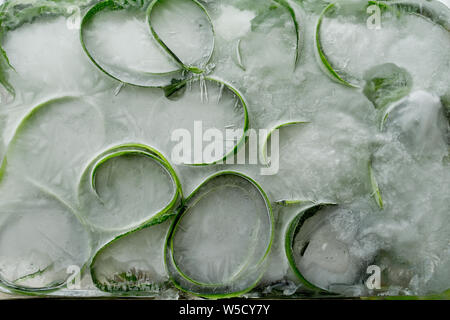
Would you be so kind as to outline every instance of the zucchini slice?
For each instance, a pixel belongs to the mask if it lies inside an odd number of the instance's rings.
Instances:
[[[327,222],[327,217],[336,205],[334,204],[316,204],[302,210],[290,223],[285,234],[285,251],[291,268],[300,281],[308,288],[317,291],[328,291],[333,284],[346,284],[350,285],[354,284],[358,275],[358,271],[352,261],[347,245],[338,239],[335,232]]]
[[[363,73],[367,70],[360,70],[360,65],[366,65],[370,68],[388,62],[399,64],[406,53],[411,55],[406,66],[416,79],[432,74],[432,70],[439,72],[440,59],[430,68],[423,70],[416,68],[417,64],[413,63],[416,57],[421,57],[418,50],[411,51],[411,48],[403,47],[407,42],[403,39],[408,33],[427,32],[441,38],[438,43],[444,47],[440,50],[445,53],[450,21],[450,10],[443,5],[434,1],[364,1],[360,2],[344,1],[329,4],[322,12],[316,24],[315,44],[317,57],[322,68],[331,78],[346,86],[358,88],[364,85]],[[379,30],[369,30],[369,25],[370,14],[366,11],[370,6],[378,6],[380,14],[381,25]],[[422,33],[417,35],[418,39],[434,39]],[[352,50],[354,57],[349,57],[345,54]],[[335,45],[346,41],[352,45]],[[416,20],[413,16],[421,17],[424,21]],[[446,57],[442,56],[442,64],[445,64]],[[427,47],[424,42],[418,47]],[[356,31],[351,25],[359,27]],[[325,26],[325,20],[327,20],[327,30]],[[438,25],[438,29],[431,29]],[[345,27],[344,32],[340,29]],[[358,43],[359,47],[353,45]],[[394,38],[399,40],[394,42]]]
[[[197,0],[154,0],[150,5],[147,12],[148,22],[151,31],[154,37],[163,48],[181,65],[186,69],[194,73],[202,73],[210,59],[214,49],[214,30],[209,16],[205,8]]]
[[[273,216],[270,202],[262,189],[250,178],[238,172],[225,171],[212,176],[204,182],[187,198],[172,225],[167,240],[165,255],[166,267],[175,286],[184,291],[203,297],[218,298],[238,296],[252,289],[258,282],[264,271],[265,262],[271,247],[273,236]]]
[[[132,143],[110,148],[103,152],[92,161],[83,172],[78,189],[78,198],[84,220],[94,227],[103,230],[128,230],[149,223],[153,220],[168,214],[179,205],[182,197],[181,185],[175,172],[168,162],[159,152],[148,146]]]
[[[161,48],[157,41],[151,35],[146,22],[146,12],[144,8],[129,6],[125,7],[118,5],[116,1],[108,0],[99,3],[92,7],[84,16],[81,24],[80,37],[83,49],[96,66],[113,78],[128,84],[147,87],[163,87],[183,78],[181,65],[177,61]]]
[[[85,155],[96,148],[98,140],[103,137],[102,120],[95,108],[83,99],[75,97],[65,97],[50,100],[35,107],[20,123],[9,145],[1,168],[0,187],[0,219],[1,223],[0,236],[0,281],[11,289],[27,292],[42,292],[62,287],[68,279],[67,267],[74,266],[82,269],[89,257],[91,248],[90,238],[71,193],[74,191],[71,184],[77,177],[77,168],[81,168]],[[83,130],[84,126],[88,126],[91,130]]]
[[[172,221],[167,215],[158,219],[152,220],[151,224],[146,226],[122,235],[116,238],[104,246],[95,254],[90,267],[91,276],[95,285],[102,291],[125,294],[159,294],[166,289],[170,287],[170,282],[164,264],[164,249],[166,236]]]

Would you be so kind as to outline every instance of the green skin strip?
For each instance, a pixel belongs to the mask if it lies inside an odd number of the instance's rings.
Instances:
[[[80,39],[82,47],[84,51],[89,58],[102,72],[114,79],[123,83],[135,86],[142,87],[154,87],[163,88],[168,85],[169,85],[171,81],[176,81],[182,77],[181,75],[182,71],[181,64],[179,70],[177,70],[165,73],[152,73],[144,72],[149,78],[159,78],[161,83],[154,85],[145,85],[124,81],[118,77],[113,75],[109,72],[93,57],[85,43],[84,38],[84,31],[88,23],[93,19],[95,15],[103,10],[126,10],[126,8],[121,6],[117,4],[117,1],[111,0],[106,0],[95,5],[85,14],[81,22],[80,33]],[[159,45],[161,43],[158,41]],[[174,57],[177,62],[176,57]]]
[[[326,13],[330,10],[336,6],[332,3],[326,7],[321,14],[317,23],[316,28],[315,41],[316,39],[316,51],[323,65],[328,73],[336,80],[340,83],[346,86],[353,88],[358,88],[360,87],[347,81],[340,76],[334,69],[323,50],[320,38],[320,30],[323,19]]]
[[[290,266],[292,270],[297,277],[302,283],[305,286],[310,289],[319,293],[329,293],[328,291],[318,287],[312,283],[307,280],[298,269],[296,265],[294,256],[293,251],[293,243],[295,236],[299,231],[302,226],[307,219],[315,215],[319,211],[326,207],[331,206],[337,205],[333,203],[322,203],[320,204],[315,204],[312,206],[304,209],[297,214],[297,215],[290,223],[285,234],[285,252]]]
[[[115,289],[109,290],[108,286],[99,281],[96,273],[96,269],[95,264],[99,256],[107,249],[113,244],[117,241],[135,233],[144,229],[151,227],[155,225],[160,224],[173,217],[176,214],[172,212],[168,212],[165,214],[159,215],[155,217],[150,220],[144,225],[137,228],[131,231],[125,233],[118,236],[98,250],[94,256],[90,265],[90,272],[93,282],[98,289],[102,291],[109,292],[118,292],[116,291],[124,292],[121,290],[113,290]],[[134,279],[129,279],[130,283]],[[133,291],[126,291],[129,292],[135,292]],[[181,186],[180,189],[181,192]]]
[[[48,270],[51,266],[50,266],[33,274],[27,275],[12,282],[0,278],[0,286],[4,287],[14,292],[27,295],[43,295],[60,289],[65,286],[67,279],[54,283],[42,288],[31,288],[20,286],[15,283],[21,280],[36,275],[41,274]],[[7,169],[7,157],[9,148],[14,145],[18,135],[25,125],[27,121],[31,118],[40,110],[53,103],[68,101],[76,99],[78,97],[68,96],[52,99],[36,106],[29,112],[19,124],[9,145],[9,147],[3,160],[0,169],[0,184]],[[58,201],[72,212],[80,223],[86,229],[87,227],[78,211],[71,206],[60,196],[55,192],[33,180],[28,179],[27,181],[41,191]],[[81,268],[80,274],[87,268],[87,261]]]
[[[205,66],[201,68],[194,66],[189,66],[184,64],[164,42],[156,32],[153,27],[150,17],[155,6],[160,0],[154,0],[149,6],[147,12],[147,21],[150,28],[152,34],[155,39],[165,51],[175,59],[177,63],[181,65],[184,69],[189,71],[195,74],[199,74],[204,73],[205,70],[201,69]],[[208,63],[213,53],[214,47],[214,30],[213,25],[211,19],[206,10],[198,1],[194,0],[190,0],[202,10],[205,14],[210,24],[213,35],[213,48],[209,54],[206,64]]]
[[[392,10],[395,12],[396,9],[407,9],[407,13],[423,18],[441,27],[450,32],[450,22],[440,18],[439,13],[427,8],[427,3],[423,2],[415,2],[411,0],[409,1],[368,1],[367,5],[378,5],[381,10]],[[360,86],[346,80],[343,75],[340,75],[334,68],[329,61],[328,58],[323,49],[320,38],[320,32],[321,26],[324,16],[336,6],[336,3],[331,3],[323,10],[317,22],[315,38],[316,42],[316,51],[327,73],[331,75],[333,79],[346,86],[354,88],[360,88]],[[437,2],[431,1],[434,6]],[[397,15],[401,13],[398,11]]]
[[[261,150],[265,164],[268,165],[267,152],[267,145],[270,138],[274,132],[275,131],[281,129],[281,128],[299,124],[304,124],[309,123],[308,121],[304,121],[298,120],[300,121],[291,121],[284,123],[280,124],[276,126],[272,129],[269,132],[267,136],[264,140],[264,142]]]
[[[295,54],[294,66],[294,70],[296,69],[299,61],[299,54],[300,48],[299,50],[300,44],[300,37],[299,26],[295,11],[289,3],[285,0],[273,0],[288,10],[294,24],[296,37]]]
[[[127,143],[109,149],[105,151],[99,156],[94,159],[87,167],[83,173],[82,177],[89,175],[89,187],[91,192],[101,201],[97,192],[95,180],[97,169],[108,160],[113,158],[132,154],[145,156],[157,162],[165,168],[170,175],[175,185],[175,191],[171,201],[167,206],[148,220],[133,228],[135,231],[148,226],[163,222],[169,214],[170,216],[183,197],[181,185],[176,173],[166,158],[158,151],[148,146],[137,143]],[[105,231],[105,229],[91,224],[86,218],[82,217],[86,224],[97,229]],[[78,195],[80,195],[83,187],[81,180],[78,189]],[[117,229],[107,229],[107,231],[115,230]]]
[[[233,171],[224,171],[213,175],[208,178],[189,195],[184,201],[178,212],[176,217],[171,226],[166,239],[166,244],[164,252],[166,268],[169,272],[169,276],[175,287],[182,291],[201,297],[216,299],[238,297],[244,294],[254,288],[260,280],[263,275],[263,271],[258,277],[253,284],[246,288],[235,292],[220,292],[222,285],[226,290],[226,284],[203,284],[195,281],[184,275],[175,262],[173,254],[174,250],[173,243],[173,238],[179,223],[184,215],[187,213],[190,207],[189,203],[203,185],[214,179],[223,175],[235,175],[236,177],[245,179],[254,185],[259,191],[264,198],[272,226],[274,223],[274,218],[270,202],[267,196],[260,186],[251,178],[241,173]],[[196,284],[199,292],[191,291],[183,286],[174,276],[170,271],[169,265],[174,266],[176,270],[182,278],[192,284]],[[264,255],[256,265],[257,266],[262,266],[270,251],[274,236],[274,230],[271,226],[271,235],[269,243]],[[200,292],[203,289],[216,289],[217,293],[213,293],[205,294]]]
[[[376,202],[380,208],[381,209],[385,208],[384,207],[383,201],[382,199],[381,192],[378,185],[377,181],[372,168],[372,161],[370,161],[369,164],[368,169],[369,167],[369,175],[373,192],[373,194],[372,194],[374,197]]]
[[[234,93],[239,100],[243,108],[244,112],[244,119],[243,134],[233,149],[226,154],[223,158],[214,162],[209,163],[187,164],[186,165],[195,167],[198,166],[203,166],[212,165],[225,162],[227,158],[237,153],[240,148],[245,145],[246,141],[247,132],[249,128],[249,118],[248,113],[247,104],[241,93],[227,82],[223,81],[223,80],[211,77],[205,77],[201,76],[181,81],[169,86],[164,89],[166,97],[169,97],[186,86],[190,82],[200,81],[201,77],[202,77],[204,81],[210,81],[215,82],[223,86]]]

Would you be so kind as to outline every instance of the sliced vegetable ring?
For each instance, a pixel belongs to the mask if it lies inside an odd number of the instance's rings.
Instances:
[[[87,223],[97,228],[105,230],[120,230],[131,229],[150,223],[155,220],[171,214],[181,201],[182,195],[181,186],[176,174],[166,159],[157,151],[150,147],[140,144],[130,143],[108,149],[95,158],[88,166],[82,175],[78,190],[78,196],[83,218]]]
[[[359,3],[352,2],[332,3],[327,6],[322,12],[316,24],[315,37],[315,41],[316,53],[321,66],[329,76],[338,82],[349,87],[360,88],[364,80],[342,69],[338,69],[330,60],[330,56],[324,48],[321,37],[321,29],[324,18],[341,14],[351,16],[356,21],[363,23],[368,23],[367,7],[375,5],[379,7],[381,14],[388,12],[390,17],[395,17],[400,15],[400,13],[405,13],[420,17],[440,26],[447,31],[450,31],[450,15],[448,9],[442,4],[431,1],[420,1],[409,0],[405,1],[370,1]]]
[[[164,249],[166,236],[170,226],[171,220],[169,216],[162,216],[162,217],[154,219],[146,226],[119,236],[101,248],[95,255],[90,266],[90,271],[93,282],[101,291],[140,294],[156,294],[169,287],[169,279],[164,266]]]
[[[85,52],[95,65],[109,76],[124,83],[146,87],[164,87],[187,78],[188,72],[197,73],[202,73],[213,52],[214,46],[214,32],[209,16],[201,4],[194,0],[156,0],[147,6],[148,2],[140,4],[121,4],[117,1],[107,0],[96,4],[84,15],[81,24],[80,37],[82,46]],[[195,38],[196,41],[186,42],[188,38]],[[122,46],[125,41],[128,46]]]
[[[301,282],[308,288],[319,291],[322,291],[326,288],[321,288],[307,279],[303,274],[299,267],[299,260],[305,253],[309,245],[309,239],[302,239],[298,240],[297,237],[299,234],[300,230],[307,220],[323,209],[331,206],[335,206],[335,204],[316,204],[302,210],[289,224],[285,236],[285,252],[292,270]]]
[[[271,206],[263,190],[250,178],[238,172],[225,171],[212,176],[204,182],[187,198],[172,225],[167,240],[165,255],[166,266],[172,281],[180,289],[204,297],[216,298],[238,296],[248,291],[256,285],[263,273],[266,258],[271,247],[273,235],[273,218]]]
[[[111,77],[124,83],[147,87],[163,87],[183,78],[182,74],[183,69],[172,57],[162,50],[146,28],[146,14],[143,8],[119,6],[116,1],[108,0],[99,3],[92,7],[84,16],[81,24],[80,37],[82,46],[87,55],[97,67]],[[123,41],[127,42],[129,46],[123,46]]]

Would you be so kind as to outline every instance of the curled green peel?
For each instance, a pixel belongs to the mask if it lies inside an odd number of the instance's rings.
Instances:
[[[150,225],[157,221],[173,214],[173,210],[178,206],[182,198],[181,184],[174,170],[164,156],[156,150],[150,147],[140,144],[134,143],[130,143],[114,147],[105,151],[95,158],[87,167],[84,171],[81,177],[78,189],[78,198],[80,203],[82,218],[89,225],[102,230],[116,230],[133,229],[142,226]],[[96,179],[98,171],[107,161],[126,156],[124,157],[135,156],[143,157],[149,161],[153,162],[159,170],[171,180],[172,195],[168,203],[164,203],[164,206],[155,212],[144,213],[148,208],[135,208],[131,203],[131,210],[140,211],[136,213],[139,221],[130,222],[126,217],[121,217],[126,221],[111,221],[105,224],[99,222],[96,216],[105,210],[105,215],[108,210],[107,205],[99,194]]]
[[[252,289],[258,282],[263,273],[266,259],[271,247],[273,236],[273,216],[269,200],[257,183],[250,178],[238,172],[226,171],[214,175],[205,180],[184,202],[175,219],[168,234],[165,252],[165,263],[171,279],[175,286],[181,290],[203,297],[216,298],[236,297]],[[242,259],[233,270],[215,271],[213,267],[207,271],[214,274],[213,279],[198,270],[190,270],[188,266],[199,268],[200,271],[203,266],[183,260],[179,260],[179,246],[183,246],[183,236],[201,226],[189,225],[190,218],[195,220],[195,214],[200,214],[202,209],[212,198],[215,192],[224,193],[228,187],[230,191],[236,188],[236,192],[244,194],[248,193],[258,197],[258,208],[266,208],[257,215],[261,214],[258,224],[242,226],[254,231],[246,235],[252,244],[247,253],[242,255]],[[214,214],[210,211],[205,211],[205,219]],[[224,228],[224,222],[218,223],[217,229]],[[240,214],[244,220],[246,214],[251,212],[244,211]],[[228,199],[230,206],[238,199]],[[233,245],[222,241],[220,246]],[[218,278],[224,277],[223,282],[217,282]],[[219,247],[211,252],[221,252]],[[226,234],[226,230],[222,230],[219,234]],[[234,215],[240,213],[233,210]],[[180,232],[182,238],[178,239]],[[235,223],[239,224],[236,217]],[[194,254],[196,248],[192,248]],[[229,263],[226,259],[223,263]],[[192,235],[202,231],[199,230]],[[209,263],[217,262],[213,260]]]

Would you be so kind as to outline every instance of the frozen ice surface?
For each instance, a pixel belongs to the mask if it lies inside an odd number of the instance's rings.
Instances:
[[[367,265],[376,264],[382,268],[382,284],[389,294],[422,294],[439,293],[450,288],[450,174],[448,156],[448,126],[443,113],[442,96],[449,94],[450,44],[448,32],[424,19],[410,15],[384,21],[381,30],[368,30],[365,24],[343,17],[323,20],[322,35],[324,49],[333,65],[361,79],[368,70],[390,62],[412,74],[412,92],[400,101],[390,101],[385,106],[391,111],[381,132],[379,128],[384,108],[377,110],[360,89],[350,89],[336,83],[323,73],[314,55],[314,30],[324,2],[290,1],[298,17],[302,38],[299,64],[295,70],[295,29],[288,11],[268,1],[232,0],[203,1],[216,31],[214,52],[211,61],[211,75],[227,81],[242,93],[247,103],[251,129],[270,128],[275,123],[303,120],[310,122],[280,129],[280,170],[275,176],[261,176],[259,165],[175,166],[186,197],[208,176],[220,170],[236,169],[249,175],[261,184],[272,202],[280,200],[336,201],[340,207],[324,214],[323,223],[311,235],[311,241],[299,266],[310,280],[320,286],[353,290],[364,278]],[[9,78],[16,90],[16,98],[2,99],[0,106],[0,155],[9,154],[6,170],[0,185],[0,277],[34,288],[65,281],[67,264],[83,265],[100,248],[118,236],[119,232],[93,232],[82,227],[72,211],[77,208],[76,190],[79,177],[88,163],[106,149],[122,143],[140,142],[158,149],[170,160],[175,143],[170,139],[174,129],[186,129],[193,136],[195,121],[202,121],[204,130],[217,127],[223,133],[227,127],[242,128],[244,122],[242,108],[236,108],[236,95],[207,80],[207,89],[198,81],[186,87],[177,98],[166,99],[162,90],[122,85],[98,70],[81,49],[78,30],[69,30],[63,17],[37,19],[5,34],[2,45],[16,71],[8,71]],[[254,217],[243,191],[218,189],[193,213],[186,237],[187,264],[197,266],[203,251],[212,262],[193,269],[191,276],[204,281],[220,281],[233,275],[249,253]],[[164,244],[146,245],[151,239],[164,240],[152,227],[118,240],[99,258],[106,266],[101,275],[105,280],[124,273],[165,280],[159,248]],[[101,193],[114,203],[129,196],[139,203],[148,179],[134,180],[134,175],[155,174],[151,164],[134,159],[121,159],[103,168],[100,180],[112,182]],[[301,210],[297,207],[282,208],[274,204],[276,231],[267,271],[261,280],[261,291],[285,282],[285,295],[303,287],[290,269],[284,251],[284,232],[291,218]],[[160,20],[160,32],[188,63],[206,64],[208,53],[208,31],[202,29],[197,38],[185,42],[192,46],[177,46],[181,35]],[[143,28],[143,24],[131,20],[120,39],[135,40],[134,46],[119,46],[111,41],[109,49],[120,50],[121,62],[132,69],[150,71],[153,64],[145,59],[145,52],[132,49],[141,45],[140,37],[127,37],[127,30]],[[20,132],[15,132],[21,120],[40,103],[66,95],[81,97],[67,102],[52,104],[36,112]],[[373,200],[367,166],[371,160],[385,205],[381,211]],[[127,188],[138,182],[141,187],[135,194]],[[173,28],[193,21],[180,20]],[[116,55],[110,55],[110,63],[115,64]],[[28,235],[16,242],[18,233]],[[242,65],[236,62],[238,50]],[[250,214],[240,215],[242,208]]]

